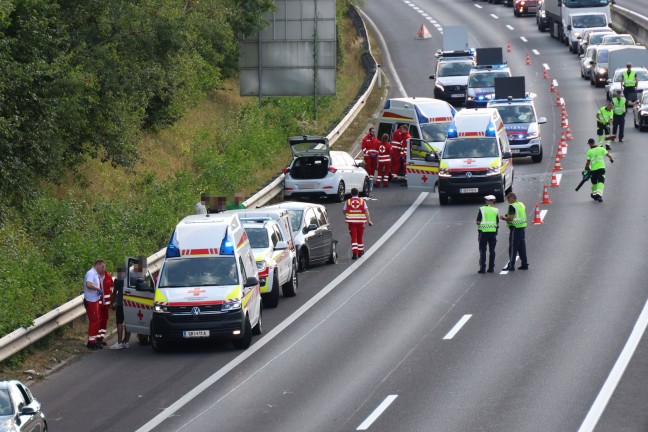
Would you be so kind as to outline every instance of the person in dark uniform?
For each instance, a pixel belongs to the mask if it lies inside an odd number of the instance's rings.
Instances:
[[[476,222],[478,230],[479,250],[480,254],[478,273],[482,274],[487,272],[491,273],[494,272],[495,253],[495,249],[497,241],[497,235],[499,224],[498,209],[492,206],[495,200],[495,196],[491,195],[484,196],[485,205],[480,208],[477,217]],[[487,245],[489,250],[489,263],[487,271],[486,269],[486,253]]]
[[[509,264],[502,270],[515,271],[515,265],[517,258],[518,253],[522,262],[519,270],[528,270],[529,267],[526,252],[525,233],[525,229],[527,225],[525,206],[522,202],[518,201],[515,193],[510,192],[506,197],[509,204],[508,211],[504,216],[499,217],[506,222],[510,230],[509,243]]]
[[[111,307],[115,310],[118,342],[109,347],[115,350],[129,348],[130,332],[125,330],[124,321],[123,298],[123,292],[126,276],[126,268],[118,268],[118,272],[117,277],[114,282],[112,301]]]

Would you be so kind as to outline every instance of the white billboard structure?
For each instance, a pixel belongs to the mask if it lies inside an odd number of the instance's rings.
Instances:
[[[335,0],[276,0],[276,11],[266,17],[270,24],[266,29],[240,41],[241,55],[239,60],[240,82],[240,96],[317,96],[334,95],[336,90],[336,13]]]

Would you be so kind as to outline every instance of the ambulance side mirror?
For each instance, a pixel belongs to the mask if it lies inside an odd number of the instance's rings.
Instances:
[[[309,232],[309,231],[313,231],[317,229],[317,225],[313,224],[311,224],[306,227],[304,227],[303,232],[305,234]]]
[[[504,159],[508,159],[512,158],[512,153],[509,151],[505,151],[507,152],[503,152],[502,157]]]
[[[425,161],[428,162],[437,162],[439,159],[436,153],[427,153],[425,157]]]
[[[435,79],[435,74],[433,74],[429,76],[429,79]]]
[[[248,288],[256,286],[256,285],[260,283],[256,277],[248,277],[244,285],[244,288]]]
[[[364,160],[355,160],[354,162],[356,167],[366,168],[366,164]]]
[[[278,241],[275,247],[274,246],[274,250],[284,250],[288,248],[288,246],[287,242],[283,241]]]
[[[138,278],[136,281],[135,285],[135,289],[138,291],[152,291],[151,287],[149,285],[144,278]]]
[[[538,120],[538,124],[543,124],[547,123],[547,119],[544,117],[540,117]]]

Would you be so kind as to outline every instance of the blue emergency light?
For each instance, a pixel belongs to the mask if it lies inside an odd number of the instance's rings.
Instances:
[[[458,135],[455,123],[456,122],[452,121],[448,129],[447,136],[449,138],[457,138],[458,136]]]
[[[415,106],[414,105],[417,116],[419,124],[424,124],[429,122],[429,118],[423,115],[417,106]]]
[[[169,241],[166,252],[166,258],[171,258],[180,257],[181,255],[180,249],[179,249],[177,245],[177,241],[175,235],[176,234],[175,229]]]
[[[385,102],[384,109],[390,109],[391,101],[389,99]]]
[[[220,249],[220,255],[234,255],[234,246],[228,233],[226,231],[226,234],[222,242]]]
[[[485,135],[488,136],[492,136],[492,137],[496,136],[496,130],[494,126],[491,121],[488,126]]]

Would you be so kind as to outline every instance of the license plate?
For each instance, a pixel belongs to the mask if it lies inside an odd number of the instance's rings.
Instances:
[[[315,188],[315,184],[313,183],[304,183],[299,185],[300,189],[313,189]]]
[[[518,149],[511,149],[511,153],[514,154],[519,154],[520,152],[520,150]]]
[[[474,193],[478,193],[478,188],[462,188],[458,191],[462,194]]]
[[[209,337],[210,335],[210,331],[208,330],[195,330],[193,331],[183,331],[183,337],[186,338],[200,338]]]
[[[465,97],[465,95],[461,93],[457,93],[455,94],[451,94],[451,97],[456,98],[460,98]]]

